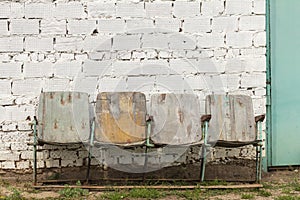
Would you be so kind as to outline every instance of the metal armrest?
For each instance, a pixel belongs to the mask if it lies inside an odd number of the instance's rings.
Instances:
[[[210,121],[211,117],[210,113],[209,115],[202,115],[201,117],[201,121],[202,123],[208,121]]]
[[[255,121],[256,123],[259,122],[263,122],[265,118],[265,114],[263,114],[255,117]]]

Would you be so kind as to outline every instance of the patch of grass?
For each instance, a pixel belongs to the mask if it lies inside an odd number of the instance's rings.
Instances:
[[[272,195],[272,193],[268,191],[264,190],[259,190],[258,192],[258,196],[267,197],[273,196]]]
[[[289,195],[284,195],[286,196],[280,196],[274,199],[277,200],[300,200],[300,199],[299,195],[298,197]]]
[[[71,198],[78,198],[83,196],[87,196],[88,194],[88,190],[80,188],[70,188],[67,184],[66,187],[63,189],[59,191],[60,196],[64,198],[70,199]],[[81,184],[79,180],[76,184],[76,185],[80,186]]]
[[[273,185],[271,183],[265,182],[263,183],[262,184],[264,189],[272,189],[273,187]]]
[[[116,192],[109,192],[102,194],[99,198],[99,199],[108,200],[120,200],[128,197],[128,193],[115,191]]]
[[[15,188],[12,188],[12,194],[11,194],[3,199],[7,200],[23,200],[24,198],[22,196],[20,191]]]
[[[292,189],[288,187],[286,187],[282,189],[282,193],[286,194],[290,194],[292,191]]]
[[[249,193],[245,193],[241,195],[241,199],[253,199],[254,197],[254,195]]]
[[[200,184],[200,185],[204,186],[208,186],[221,185],[228,185],[228,182],[221,180],[216,180],[218,179],[211,181],[206,181]]]
[[[196,189],[194,190],[186,190],[181,192],[177,194],[177,196],[182,197],[188,200],[195,200],[202,199],[206,199],[205,196],[205,194],[200,189]]]
[[[134,189],[130,190],[128,196],[134,198],[140,198],[155,199],[164,197],[166,194],[165,192],[153,189],[139,188],[141,189]]]

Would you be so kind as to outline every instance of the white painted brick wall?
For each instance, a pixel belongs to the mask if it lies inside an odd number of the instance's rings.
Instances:
[[[242,16],[240,19],[239,25],[239,29],[243,31],[254,31],[265,30],[265,17],[263,16]]]
[[[39,18],[43,19],[44,18],[50,18],[54,17],[54,11],[55,5],[51,3],[25,3],[25,18]]]
[[[57,3],[57,4],[55,8],[55,18],[60,19],[77,19],[84,18],[86,17],[86,13],[84,11],[84,7],[82,3],[78,2],[70,2],[66,3]]]
[[[124,19],[101,19],[99,20],[98,21],[98,28],[99,32],[108,33],[121,33],[125,31],[125,23]]]
[[[198,1],[187,1],[189,2],[181,1],[175,1],[174,4],[174,15],[176,18],[191,17],[197,16],[200,15],[200,2]]]
[[[146,2],[145,5],[145,9],[147,17],[155,18],[156,17],[171,17],[172,13],[172,3],[170,2],[158,2],[154,1],[156,2]]]
[[[56,20],[50,19],[52,20],[46,19],[42,19],[40,25],[41,34],[46,35],[62,34],[66,34],[67,29],[66,28],[66,20]]]
[[[230,47],[237,48],[247,48],[252,46],[252,41],[253,33],[248,31],[244,31],[242,32],[230,32],[226,34],[226,45]]]
[[[8,21],[6,20],[0,20],[0,35],[8,35],[9,34],[8,27]]]
[[[39,20],[35,19],[12,19],[10,23],[10,30],[11,34],[20,34],[24,35],[33,34],[39,34]]]
[[[6,37],[0,38],[0,51],[3,52],[19,52],[23,51],[23,37],[19,37],[15,36],[17,37]]]
[[[25,40],[25,51],[32,51],[39,52],[52,51],[53,49],[53,38],[42,38],[30,37],[26,37]]]
[[[201,32],[202,33],[210,32],[211,30],[211,18],[205,17],[199,17],[195,18],[187,18],[184,20],[183,27],[183,31],[189,33]]]
[[[0,146],[0,169],[24,169],[32,166],[32,148],[26,144],[33,139],[27,135],[31,132],[27,118],[37,115],[38,97],[41,91],[81,91],[89,93],[90,102],[95,100],[97,92],[128,91],[143,91],[149,100],[151,94],[159,92],[193,92],[199,96],[200,104],[204,106],[204,97],[213,91],[223,93],[252,95],[254,102],[254,110],[257,115],[265,112],[265,73],[266,67],[265,0],[242,0],[150,1],[88,1],[84,0],[51,2],[44,0],[37,1],[0,1],[0,91],[0,137],[4,144]],[[56,147],[46,145],[40,148],[38,167],[82,166],[83,162],[82,147]],[[103,162],[117,162],[130,164],[132,160],[139,162],[143,157],[131,158],[101,149],[104,154],[112,153]],[[149,162],[158,164],[170,160],[174,155],[167,156],[152,156]],[[251,154],[251,150],[243,151],[231,151],[229,155],[240,154],[244,157]],[[218,151],[213,155],[223,157],[224,152]],[[185,162],[185,156],[177,162]]]
[[[68,20],[67,26],[68,34],[84,34],[88,35],[92,33],[96,28],[96,21],[94,20],[74,20],[70,19],[72,20]]]
[[[21,68],[22,64],[20,63],[0,63],[0,78],[17,78],[21,77]]]
[[[236,31],[238,30],[238,17],[236,16],[229,16],[231,17],[225,16],[226,17],[222,16],[223,17],[217,17],[213,19],[212,24],[212,30],[217,32],[221,32]]]

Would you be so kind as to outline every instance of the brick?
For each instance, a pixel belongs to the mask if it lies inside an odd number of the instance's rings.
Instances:
[[[195,16],[200,15],[200,2],[198,1],[192,2],[194,1],[175,1],[174,4],[174,10],[173,12],[175,17],[180,18],[187,17],[191,17]]]
[[[223,16],[221,17],[217,17],[213,18],[212,25],[212,30],[215,32],[220,32],[237,31],[238,29],[238,17],[234,16],[227,16],[223,17]]]
[[[240,73],[245,71],[244,58],[235,58],[237,57],[227,60],[225,68],[225,72],[232,73],[236,73],[236,72]]]
[[[133,3],[119,2],[121,3],[117,3],[116,12],[117,17],[145,17],[146,15],[144,8],[144,3],[142,2],[137,3]]]
[[[8,28],[8,22],[5,20],[0,20],[0,35],[9,35]]]
[[[67,26],[68,34],[89,34],[93,33],[93,32],[96,28],[96,20],[68,20]]]
[[[178,91],[183,92],[184,84],[183,76],[181,75],[174,75],[166,77],[164,76],[157,76],[156,83],[158,92],[165,92]]]
[[[113,50],[128,50],[139,49],[141,44],[140,37],[142,36],[138,35],[118,35],[113,38],[113,47],[112,45]]]
[[[83,39],[80,37],[57,37],[55,41],[54,49],[58,51],[72,52],[73,51],[81,51],[83,47]]]
[[[25,121],[28,117],[29,116],[33,119],[34,114],[35,116],[35,107],[32,105],[28,104],[26,105],[22,105],[10,106],[6,107],[7,117],[8,115],[8,120],[19,121]],[[29,91],[25,91],[24,89],[23,93],[18,93],[18,95],[22,95],[22,94],[30,96],[29,95],[35,96],[39,95],[40,91],[41,90],[37,90],[34,94],[35,87],[38,87],[36,86],[32,86],[32,90],[30,92],[29,89],[30,89],[28,85],[23,86],[23,88],[25,88]],[[16,129],[17,123],[12,125],[14,128],[15,131]],[[33,83],[35,82],[30,82]]]
[[[104,51],[111,50],[111,40],[112,40],[111,36],[104,36],[100,35],[102,36],[86,36],[83,42],[83,51],[88,52]]]
[[[18,161],[20,162],[16,162],[16,169],[28,169],[30,165],[30,161]]]
[[[155,87],[155,77],[128,77],[127,82],[127,87],[128,91],[142,92],[146,93],[148,91],[153,91],[153,90]]]
[[[266,10],[265,5],[266,5],[265,0],[254,0],[254,4],[253,9],[254,14],[265,14]]]
[[[0,38],[0,52],[19,52],[23,51],[23,39],[22,37],[18,37],[10,36],[11,37]]]
[[[0,87],[1,95],[7,95],[11,94],[11,81],[9,80],[2,80],[1,78],[0,83]]]
[[[98,81],[98,77],[83,77],[85,78],[79,77],[74,80],[74,88],[73,86],[74,91],[83,92],[87,93],[91,95],[93,95],[93,97],[97,97],[95,96],[99,93],[97,91]]]
[[[53,51],[53,38],[42,38],[30,37],[26,37],[25,40],[25,51],[33,51],[42,52],[49,51]]]
[[[106,77],[99,80],[99,91],[104,92],[115,92],[126,91],[126,82],[125,78],[119,77],[121,78],[116,78]]]
[[[10,16],[10,4],[8,3],[1,3],[0,6],[0,18],[9,18]]]
[[[213,0],[209,1],[203,1],[202,4],[201,10],[201,14],[205,16],[216,16],[221,15],[224,11],[224,0]]]
[[[13,120],[17,120],[18,119],[13,119],[13,115],[16,113],[11,111],[14,109],[12,109],[11,108],[16,108],[16,106],[8,106],[10,107],[6,107],[6,117],[5,123],[2,124],[2,130],[3,132],[7,132],[16,131],[16,126],[18,125],[14,122],[10,122]],[[14,139],[9,139],[7,141],[7,137],[8,138],[10,137],[6,135],[6,138],[4,137],[2,138],[3,142],[11,142],[13,140],[14,142]],[[15,111],[17,110],[15,109],[13,110]],[[10,118],[7,117],[8,115]]]
[[[154,24],[153,20],[147,19],[142,19],[144,20],[138,19],[128,19],[130,20],[126,20],[126,32],[131,33],[144,33],[153,32],[154,30]]]
[[[46,79],[45,82],[43,89],[43,91],[66,91],[70,90],[70,80],[66,78],[52,78],[50,79]]]
[[[31,62],[27,62],[25,63],[24,64],[24,69],[23,74],[24,72],[24,77],[32,78],[43,77],[51,77],[53,74],[53,63],[47,62],[43,62],[35,63]]]
[[[24,35],[29,34],[39,34],[39,20],[37,19],[12,19],[10,25],[10,30],[11,34],[20,34]]]
[[[87,9],[88,17],[93,17],[97,18],[102,17],[113,17],[117,14],[116,13],[115,3],[105,2],[106,3],[98,2],[88,2],[87,5]]]
[[[266,57],[264,56],[252,56],[250,57],[245,57],[244,61],[245,71],[252,72],[265,72],[266,70]]]
[[[83,63],[83,73],[88,77],[94,76],[99,77],[99,76],[101,77],[104,75],[110,75],[112,70],[111,63],[111,61],[101,61],[85,60]]]
[[[187,91],[202,90],[206,88],[206,85],[202,75],[198,75],[196,76],[188,76],[184,77],[184,90]]]
[[[10,5],[10,17],[13,18],[23,18],[25,15],[25,8],[24,3],[12,2]]]
[[[41,91],[42,85],[42,80],[38,79],[26,79],[24,80],[17,80],[13,81],[12,88],[12,93],[15,95],[39,95]]]
[[[15,169],[15,162],[11,161],[6,161],[1,163],[1,168],[4,169]]]
[[[241,55],[246,56],[244,55],[248,56],[259,55],[264,55],[264,57],[266,53],[266,49],[265,47],[255,48],[254,47],[252,48],[241,49]],[[254,38],[254,42],[255,44],[255,40]]]
[[[46,160],[45,163],[47,168],[56,168],[60,166],[59,161],[60,160],[56,160],[50,159],[48,160]]]
[[[178,32],[180,28],[181,24],[180,20],[176,19],[162,18],[157,18],[155,21],[155,27],[161,29],[162,32]]]
[[[241,14],[245,15],[253,13],[252,12],[252,0],[242,0],[244,1],[238,0],[226,0],[226,8],[225,10],[226,14]]]
[[[163,49],[168,49],[168,46],[169,36],[165,34],[153,33],[155,34],[143,34],[142,37],[142,47],[145,48]]]
[[[169,60],[170,68],[170,74],[188,74],[197,73],[197,68],[195,68],[196,64],[197,64],[195,59],[171,59]]]
[[[146,57],[146,53],[144,52],[139,52],[135,51],[133,52],[132,53],[132,58],[135,59],[145,59]]]
[[[23,64],[19,63],[0,63],[0,78],[17,78],[21,76],[21,65]]]
[[[28,146],[29,147],[26,143],[21,142],[23,143],[17,142],[12,142],[11,145],[11,150],[14,151],[23,151],[28,150]]]
[[[225,71],[225,67],[223,63],[219,60],[215,59],[209,59],[205,58],[203,59],[198,59],[194,66],[197,70],[197,72],[204,73],[223,73]]]
[[[25,3],[25,17],[28,18],[52,18],[54,15],[54,4],[50,3]]]
[[[224,86],[226,92],[235,91],[239,89],[240,85],[240,75],[238,74],[222,74],[221,77],[222,82]]]
[[[102,19],[98,20],[98,31],[101,33],[121,33],[125,32],[125,21],[122,19]]]
[[[206,33],[201,35],[196,39],[198,39],[197,46],[198,44],[198,48],[211,48],[220,47],[224,47],[225,45],[224,40],[225,42],[224,34],[218,33]]]
[[[112,63],[113,73],[114,75],[119,76],[133,75],[137,75],[141,74],[141,65],[140,61],[116,61]]]
[[[214,56],[214,51],[212,50],[193,50],[191,51],[187,51],[186,53],[186,57],[189,58],[210,58]]]
[[[258,32],[260,33],[255,33],[254,36],[253,42],[255,47],[265,47],[266,45],[266,33],[264,32]]]
[[[146,75],[163,75],[163,74],[167,75],[169,72],[169,62],[168,64],[167,60],[143,60],[141,63],[141,74]]]
[[[79,72],[81,72],[81,67],[82,63],[79,61],[71,61],[69,62],[58,62],[53,65],[54,75],[54,77],[65,78],[73,78],[78,75]]]
[[[243,16],[241,17],[240,18],[239,29],[243,31],[249,31],[253,30],[256,31],[265,30],[265,16]]]
[[[41,28],[40,26],[41,33],[42,35],[61,34],[66,34],[66,29],[67,31],[66,24],[66,20],[55,20],[53,19],[49,20],[45,19],[47,20],[42,19],[41,22]]]
[[[145,6],[146,16],[149,17],[155,18],[156,17],[171,17],[172,15],[172,6],[171,2],[159,2],[153,1],[155,2],[145,2]]]
[[[196,48],[197,43],[196,39],[191,37],[192,36],[187,37],[186,35],[180,34],[172,34],[169,38],[169,45],[170,49],[183,50],[191,50]]]
[[[58,19],[77,19],[84,18],[86,17],[86,13],[84,12],[84,8],[82,4],[79,2],[70,2],[66,3],[57,3],[56,7],[55,8],[55,18]]]
[[[230,47],[239,48],[244,48],[251,47],[252,45],[252,34],[253,33],[244,31],[245,32],[231,32],[227,33],[226,38],[226,45]]]
[[[16,153],[9,151],[2,151],[0,155],[0,161],[15,161],[19,160],[20,156],[20,153]]]
[[[19,121],[17,124],[17,130],[20,131],[32,131],[31,125],[29,125],[29,121]]]
[[[243,74],[241,80],[241,87],[248,88],[261,87],[265,87],[266,83],[266,74],[264,73],[255,73],[251,74]]]
[[[211,30],[211,25],[210,20],[212,19],[205,17],[199,17],[197,18],[188,18],[184,20],[183,27],[183,31],[189,33],[201,33],[210,32]]]

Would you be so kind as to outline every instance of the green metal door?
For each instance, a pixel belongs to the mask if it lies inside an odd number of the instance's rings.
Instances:
[[[271,133],[269,138],[270,144],[269,166],[277,166],[300,165],[300,0],[270,0],[270,27],[269,34],[270,38],[271,88]]]

